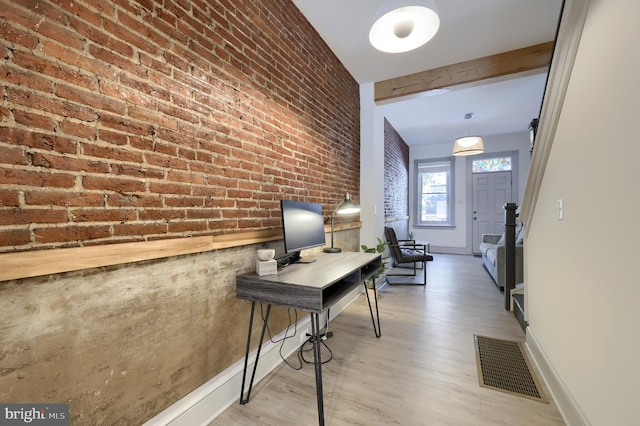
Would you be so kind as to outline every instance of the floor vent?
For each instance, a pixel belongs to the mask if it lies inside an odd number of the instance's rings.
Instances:
[[[474,335],[475,340],[478,375],[480,386],[547,403],[549,402],[542,390],[540,383],[533,370],[520,342],[492,338]]]

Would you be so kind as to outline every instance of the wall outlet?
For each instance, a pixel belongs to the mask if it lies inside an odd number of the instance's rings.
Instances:
[[[302,343],[306,342],[309,338],[310,333],[308,328],[305,329],[300,331],[300,343]]]

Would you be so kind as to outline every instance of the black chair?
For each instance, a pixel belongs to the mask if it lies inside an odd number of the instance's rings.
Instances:
[[[388,284],[415,284],[426,285],[426,276],[427,262],[433,261],[433,256],[428,253],[425,244],[417,244],[412,240],[398,240],[394,229],[390,227],[385,227],[384,232],[388,244],[390,255],[394,262],[394,265],[413,264],[413,272],[411,275],[407,274],[392,274],[386,273],[387,277],[392,276],[416,277],[417,273],[417,264],[421,263],[423,271],[423,282],[419,283],[407,282],[392,282],[387,279]]]

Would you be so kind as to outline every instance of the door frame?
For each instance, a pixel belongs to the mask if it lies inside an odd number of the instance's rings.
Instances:
[[[473,160],[485,159],[499,157],[511,157],[512,161],[512,200],[517,203],[519,202],[519,150],[512,150],[508,151],[501,151],[485,153],[472,156],[465,157],[466,163],[464,168],[466,173],[466,204],[467,208],[465,213],[466,233],[466,252],[473,255],[473,202],[472,198],[473,186],[473,179],[472,164]]]

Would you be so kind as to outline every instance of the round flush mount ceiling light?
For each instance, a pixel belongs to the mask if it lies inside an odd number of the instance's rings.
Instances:
[[[378,18],[371,28],[369,35],[369,39],[372,45],[377,49],[383,52],[390,53],[397,53],[406,52],[417,48],[431,40],[438,30],[440,22],[438,15],[433,9],[423,6],[405,6],[389,11]]]

